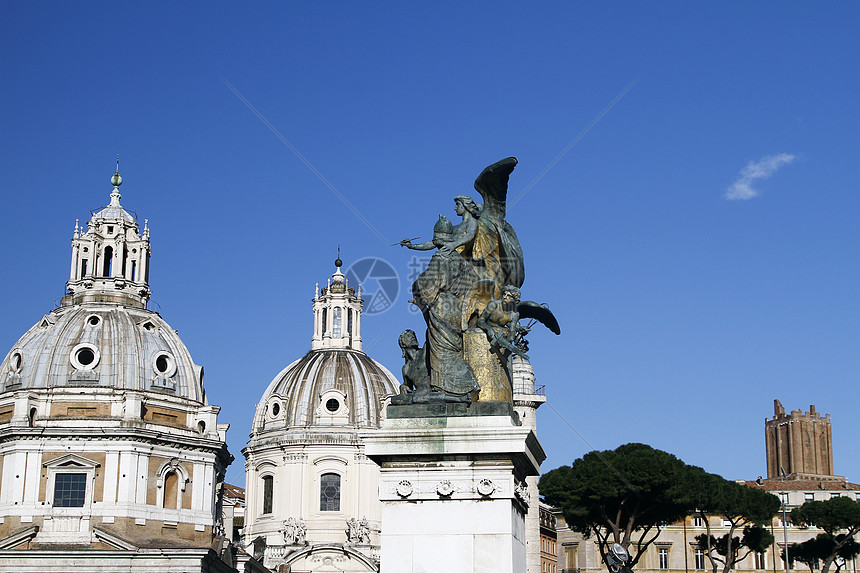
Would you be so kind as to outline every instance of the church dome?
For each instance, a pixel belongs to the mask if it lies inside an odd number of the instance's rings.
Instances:
[[[145,309],[149,297],[148,276],[150,248],[148,227],[141,232],[135,218],[121,207],[118,188],[122,181],[117,170],[111,180],[114,185],[108,206],[94,214],[83,229],[76,223],[72,240],[72,261],[66,295],[62,298],[60,307],[47,314],[21,337],[0,365],[0,394],[21,389],[48,389],[66,387],[84,387],[123,390],[153,391],[193,400],[205,405],[202,368],[194,364],[188,351],[176,332],[155,312]]]
[[[260,431],[287,427],[325,425],[345,425],[357,427],[377,427],[381,418],[384,398],[398,392],[399,384],[390,371],[362,352],[349,349],[336,350],[312,350],[279,373],[269,385],[258,406],[255,428]]]
[[[157,391],[205,403],[202,383],[203,369],[193,363],[189,352],[175,331],[156,313],[148,310],[105,303],[85,303],[59,308],[46,315],[20,338],[0,366],[2,392],[24,389],[43,389],[61,387],[98,387],[122,390]]]
[[[128,212],[118,204],[112,204],[95,213],[93,216],[94,219],[120,219],[130,223],[135,222],[134,216]]]
[[[284,428],[322,425],[326,426],[377,427],[382,417],[383,399],[398,392],[399,383],[390,371],[361,351],[360,327],[362,310],[361,286],[356,294],[341,271],[342,259],[335,260],[336,271],[321,290],[318,284],[313,302],[314,326],[311,349],[305,356],[289,365],[274,378],[260,400],[255,417],[254,431],[263,431]]]

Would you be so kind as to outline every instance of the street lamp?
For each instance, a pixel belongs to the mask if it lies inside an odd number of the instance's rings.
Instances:
[[[788,491],[780,492],[780,496],[782,509],[782,519],[784,534],[784,555],[785,569],[786,573],[791,573],[790,566],[787,533],[787,521],[786,512],[788,500]],[[784,468],[780,465],[780,473],[783,483],[787,477]]]

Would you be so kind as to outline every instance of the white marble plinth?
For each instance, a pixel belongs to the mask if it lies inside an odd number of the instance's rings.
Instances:
[[[530,502],[525,477],[539,474],[539,465],[546,455],[529,427],[516,425],[510,416],[465,416],[387,419],[380,430],[362,433],[367,455],[380,465],[379,499],[382,503],[381,570],[394,572],[497,573],[526,573],[526,560],[524,516]]]

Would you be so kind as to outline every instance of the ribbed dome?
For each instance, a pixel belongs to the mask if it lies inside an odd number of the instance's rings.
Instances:
[[[122,220],[131,223],[135,223],[135,217],[124,209],[120,203],[121,196],[118,189],[122,182],[122,179],[117,171],[110,181],[114,184],[114,189],[110,196],[111,200],[108,206],[93,214],[91,223],[96,223],[100,220]]]
[[[118,204],[112,204],[93,214],[92,220],[95,221],[100,219],[109,220],[115,220],[120,219],[131,223],[135,222],[134,216],[128,212]]]
[[[151,311],[112,304],[85,303],[58,308],[47,315],[22,336],[0,365],[0,391],[7,392],[21,389],[65,387],[103,387],[127,390],[154,391],[183,397],[205,403],[202,380],[204,370],[194,364],[187,349],[175,331],[157,314]]]
[[[378,427],[381,415],[382,399],[398,392],[399,383],[386,368],[362,352],[353,350],[314,350],[291,364],[277,375],[268,387],[257,407],[254,427],[257,432],[285,427],[327,425],[345,425],[357,427]]]

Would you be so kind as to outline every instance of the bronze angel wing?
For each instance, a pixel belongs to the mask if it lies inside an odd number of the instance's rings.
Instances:
[[[560,327],[556,319],[550,309],[545,306],[532,301],[521,301],[518,306],[518,311],[520,315],[520,319],[527,318],[532,318],[537,320],[543,324],[552,331],[556,335],[560,335]]]

